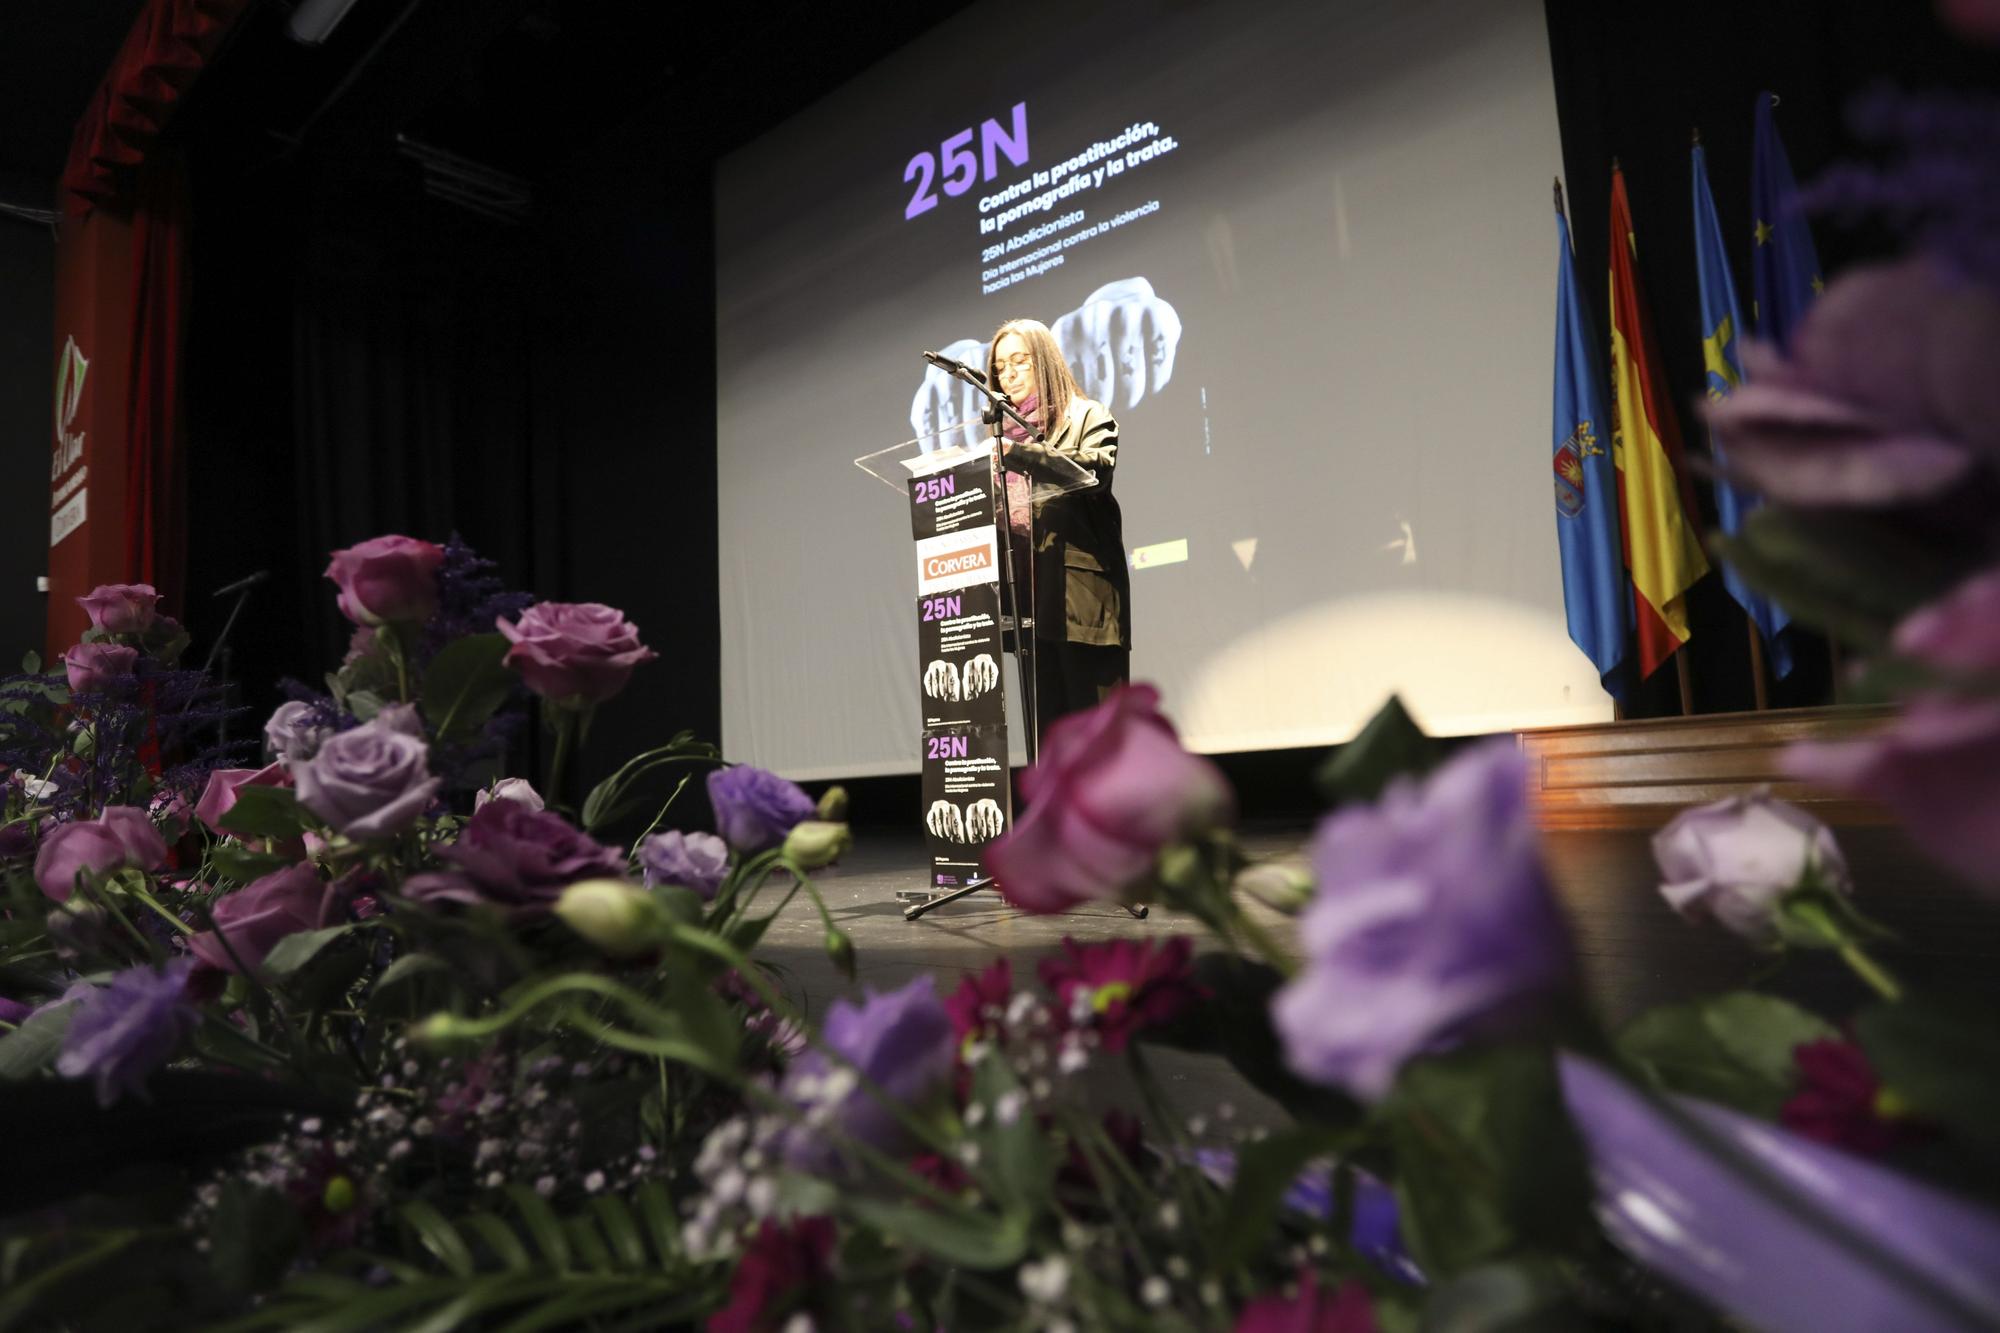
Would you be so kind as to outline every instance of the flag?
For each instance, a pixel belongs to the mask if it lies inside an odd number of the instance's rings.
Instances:
[[[1611,399],[1613,456],[1619,479],[1626,563],[1634,589],[1634,616],[1641,678],[1650,675],[1692,637],[1685,592],[1708,571],[1707,563],[1691,520],[1694,508],[1686,482],[1681,439],[1636,273],[1636,245],[1623,173],[1614,167],[1611,206],[1610,284],[1612,367]]]
[[[1786,349],[1800,318],[1824,286],[1812,236],[1797,198],[1797,189],[1787,155],[1771,114],[1778,100],[1768,92],[1760,93],[1756,102],[1752,192],[1754,240],[1752,252],[1756,331],[1760,339]]]
[[[1569,635],[1595,666],[1607,691],[1617,698],[1623,695],[1615,674],[1624,658],[1631,627],[1631,604],[1622,555],[1616,470],[1609,451],[1609,420],[1597,356],[1601,353],[1576,283],[1568,223],[1561,209],[1558,186],[1557,212],[1559,255],[1554,384],[1553,459],[1556,524],[1560,548],[1563,589]]]
[[[1744,328],[1705,164],[1705,151],[1697,141],[1692,151],[1694,224],[1707,395],[1714,401],[1725,397],[1743,383],[1744,375],[1740,349]],[[1789,615],[1747,585],[1733,566],[1725,564],[1721,572],[1725,586],[1756,626],[1768,649],[1774,673],[1782,679],[1794,666],[1789,644],[1779,633],[1789,622]],[[1757,496],[1740,492],[1724,477],[1718,477],[1714,486],[1719,521],[1723,531],[1734,535],[1758,502]],[[1710,431],[1710,449],[1718,466],[1725,465],[1723,442]]]

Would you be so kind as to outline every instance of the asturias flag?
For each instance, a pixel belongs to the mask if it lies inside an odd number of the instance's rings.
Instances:
[[[1636,243],[1622,170],[1613,170],[1610,255],[1613,455],[1619,476],[1626,562],[1633,583],[1640,675],[1649,676],[1692,636],[1685,593],[1709,569],[1691,519],[1694,508],[1686,483],[1683,448],[1636,273]]]
[[[1785,349],[1802,315],[1824,286],[1811,233],[1797,199],[1797,189],[1787,155],[1771,114],[1777,98],[1768,92],[1760,93],[1756,102],[1752,194],[1754,241],[1752,256],[1757,337]]]
[[[1743,383],[1744,373],[1739,348],[1745,332],[1705,164],[1705,151],[1697,142],[1692,151],[1694,223],[1707,395],[1720,400]],[[1792,653],[1779,632],[1789,623],[1789,615],[1746,585],[1733,567],[1725,564],[1721,572],[1725,585],[1757,627],[1766,644],[1775,674],[1782,678],[1793,668]],[[1723,531],[1735,534],[1758,502],[1755,495],[1741,493],[1723,477],[1714,483],[1718,517]],[[1724,465],[1724,444],[1711,430],[1710,447],[1718,465]]]
[[[1623,689],[1614,676],[1624,657],[1631,626],[1631,602],[1625,575],[1619,524],[1617,474],[1609,452],[1609,420],[1597,356],[1601,354],[1574,276],[1569,228],[1558,201],[1559,263],[1554,389],[1553,438],[1554,494],[1568,632],[1574,642],[1593,662],[1608,692],[1619,698]]]

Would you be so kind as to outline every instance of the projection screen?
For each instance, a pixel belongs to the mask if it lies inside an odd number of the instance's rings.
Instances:
[[[1132,570],[1134,678],[1155,682],[1189,745],[1210,752],[1320,744],[1347,739],[1392,691],[1436,734],[1608,719],[1611,704],[1565,633],[1548,456],[1555,247],[1549,185],[1561,158],[1540,0],[1277,0],[1255,6],[1161,1],[1110,6],[978,4],[717,166],[716,191],[720,582],[725,753],[803,780],[917,771],[919,710],[909,507],[850,460],[966,416],[968,404],[919,359],[930,348],[977,363],[997,324],[1024,315],[1054,326],[1086,392],[1113,407],[1122,428],[1116,486]]]

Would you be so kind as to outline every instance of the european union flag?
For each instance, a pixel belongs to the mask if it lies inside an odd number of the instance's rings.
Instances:
[[[1792,169],[1771,113],[1778,101],[1772,93],[1760,93],[1756,102],[1752,192],[1754,241],[1752,253],[1756,327],[1758,338],[1786,349],[1799,320],[1824,286],[1811,233],[1799,204]]]
[[[1632,629],[1631,593],[1626,582],[1619,514],[1618,478],[1610,450],[1611,425],[1598,366],[1603,346],[1597,341],[1579,294],[1573,268],[1569,228],[1561,209],[1558,185],[1559,272],[1554,384],[1553,483],[1567,622],[1570,637],[1594,664],[1607,691],[1622,700],[1623,687],[1617,676]]]
[[[1693,210],[1707,395],[1712,399],[1724,398],[1742,384],[1744,377],[1740,349],[1744,328],[1724,247],[1723,234],[1711,192],[1703,148],[1697,143],[1692,150]],[[1725,563],[1722,572],[1725,585],[1759,630],[1768,648],[1775,674],[1782,679],[1794,666],[1790,646],[1779,634],[1789,622],[1789,615],[1745,584],[1735,568]],[[1735,534],[1759,501],[1720,477],[1714,482],[1719,521],[1725,533]],[[1726,466],[1722,441],[1710,432],[1711,451],[1718,466]]]

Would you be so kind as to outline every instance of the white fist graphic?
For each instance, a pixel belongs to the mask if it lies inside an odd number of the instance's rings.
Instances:
[[[982,843],[997,837],[1003,830],[1004,818],[997,802],[989,798],[983,798],[974,802],[966,809],[965,828],[968,842]]]
[[[926,668],[923,678],[923,687],[926,695],[934,699],[956,701],[961,698],[958,673],[949,662],[940,659],[931,661]]]
[[[964,663],[962,669],[962,698],[969,700],[980,697],[998,687],[1001,674],[1000,667],[991,655],[981,653]]]
[[[966,841],[965,829],[962,812],[951,802],[940,800],[932,803],[926,817],[927,828],[935,836],[962,843]]]

